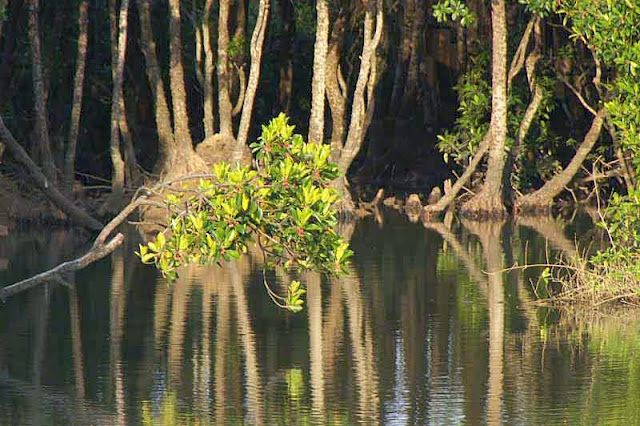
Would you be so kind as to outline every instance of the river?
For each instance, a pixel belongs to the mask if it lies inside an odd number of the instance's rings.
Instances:
[[[625,310],[603,315],[576,310],[554,310],[534,304],[539,269],[503,271],[516,264],[554,261],[560,252],[567,258],[603,236],[586,220],[535,219],[486,224],[452,221],[451,225],[412,223],[390,211],[379,223],[371,216],[341,230],[355,250],[351,275],[337,279],[306,273],[299,278],[307,285],[305,310],[295,315],[273,305],[263,288],[261,261],[249,256],[222,267],[187,267],[173,283],[165,282],[153,267],[141,265],[134,253],[137,245],[133,236],[109,258],[67,277],[64,283],[49,283],[0,302],[0,425],[229,424],[387,424],[391,425],[512,424],[640,424],[640,316]],[[13,231],[0,242],[0,287],[35,273],[82,253],[82,238],[68,231]],[[273,288],[281,292],[292,278],[277,270],[266,275]]]

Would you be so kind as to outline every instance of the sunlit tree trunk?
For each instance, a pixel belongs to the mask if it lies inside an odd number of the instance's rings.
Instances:
[[[471,178],[476,169],[480,164],[492,143],[491,136],[491,129],[489,129],[481,142],[462,175],[456,181],[451,188],[436,204],[425,206],[423,210],[423,220],[431,220],[435,218],[450,205],[453,203],[459,193]],[[536,20],[532,18],[526,28],[517,48],[516,53],[510,65],[507,80],[507,91],[509,90],[512,81],[524,66],[525,61],[521,56],[527,50],[529,43],[531,34]],[[522,137],[526,136],[526,132],[522,132]]]
[[[204,61],[204,82],[203,86],[204,96],[204,120],[205,138],[213,136],[215,131],[214,128],[215,124],[214,105],[213,76],[214,67],[213,56],[213,52],[211,46],[211,30],[210,25],[211,13],[213,5],[213,0],[206,0],[201,27]]]
[[[260,76],[263,48],[268,22],[270,4],[269,0],[260,0],[258,14],[250,45],[250,58],[251,62],[249,75],[239,127],[238,134],[234,156],[234,160],[239,160],[246,147],[250,126],[253,115],[254,104]]]
[[[367,100],[365,96],[372,68],[373,62],[377,60],[375,53],[382,35],[383,25],[383,16],[382,0],[377,0],[377,8],[367,7],[364,20],[364,38],[362,51],[360,68],[353,97],[351,119],[346,141],[341,153],[338,163],[339,170],[342,174],[346,174],[353,160],[357,154],[362,144],[366,132],[365,121],[367,114]]]
[[[113,83],[111,113],[110,153],[113,171],[112,176],[112,191],[114,195],[120,195],[124,192],[125,176],[125,164],[123,160],[120,148],[120,123],[123,101],[122,103],[123,90],[124,64],[126,56],[128,10],[129,0],[122,0],[120,5],[119,18],[116,20],[115,4],[115,0],[110,0],[110,13],[112,46],[117,46],[117,50],[112,50],[112,63]]]
[[[85,72],[88,41],[88,10],[89,4],[88,0],[82,0],[79,5],[78,12],[78,30],[77,53],[72,106],[71,119],[69,132],[65,154],[64,171],[64,189],[67,194],[72,193],[75,173],[75,162],[77,142],[81,112]]]
[[[158,60],[155,41],[152,30],[150,7],[150,0],[137,0],[138,9],[138,13],[140,21],[141,43],[142,50],[145,57],[145,68],[153,97],[156,125],[159,143],[159,149],[158,170],[167,170],[173,161],[174,139],[171,117]]]
[[[35,151],[42,167],[43,171],[52,186],[57,184],[57,175],[51,149],[51,145],[49,136],[45,88],[43,77],[43,69],[41,47],[39,29],[39,0],[30,0],[29,5],[29,29],[30,49],[32,65],[32,76],[35,105],[35,134],[37,147]]]
[[[170,48],[170,67],[169,71],[171,94],[173,110],[175,143],[180,150],[191,151],[193,150],[191,135],[189,129],[189,120],[187,108],[187,97],[185,85],[183,60],[182,55],[181,21],[180,0],[169,0],[170,14],[169,26]]]
[[[329,8],[327,0],[318,0],[316,3],[316,14],[317,18],[316,31],[316,36],[314,48],[313,73],[311,85],[312,89],[311,110],[308,139],[309,142],[323,143],[324,127],[325,91],[325,78],[327,69],[326,64],[327,58],[329,31]]]
[[[507,118],[507,34],[505,0],[492,0],[492,90],[491,143],[489,150],[488,168],[483,187],[479,193],[463,206],[463,214],[473,217],[503,217],[506,213],[502,195],[504,182],[503,181],[506,158]]]
[[[331,138],[331,156],[334,161],[339,158],[344,139],[345,129],[347,94],[347,86],[343,76],[340,62],[340,58],[344,42],[344,36],[346,21],[346,16],[342,12],[333,24],[329,48],[326,61],[326,93],[329,106],[331,113],[332,129]]]
[[[229,44],[229,18],[230,0],[220,0],[219,7],[218,34],[218,63],[217,65],[219,114],[220,124],[220,134],[225,141],[234,140],[232,117],[232,107],[230,95],[230,73],[228,56]]]

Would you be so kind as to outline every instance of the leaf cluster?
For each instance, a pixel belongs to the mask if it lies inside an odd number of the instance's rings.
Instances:
[[[329,161],[329,146],[305,142],[300,134],[293,134],[294,128],[283,113],[266,125],[262,127],[262,136],[250,146],[255,155],[254,167],[232,166],[223,162],[214,166],[215,179],[201,179],[196,189],[187,189],[167,195],[165,202],[172,214],[167,228],[156,236],[155,240],[141,246],[138,254],[143,262],[156,265],[166,277],[175,278],[177,268],[188,263],[212,264],[239,258],[254,244],[262,252],[267,266],[281,265],[288,269],[297,268],[335,274],[346,273],[347,263],[353,253],[334,229],[337,224],[336,204],[339,200],[339,193],[330,183],[339,176],[337,166]],[[295,282],[290,285],[288,295],[281,299],[283,306],[293,311],[301,310],[303,289]],[[269,289],[270,295],[277,298]]]

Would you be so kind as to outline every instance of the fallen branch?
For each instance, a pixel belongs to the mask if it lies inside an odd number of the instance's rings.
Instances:
[[[0,117],[0,141],[6,145],[17,160],[25,166],[37,184],[45,195],[62,211],[66,214],[74,221],[92,230],[100,230],[104,227],[101,223],[64,196],[55,186],[55,182],[50,182],[39,167],[35,163],[21,145],[15,139]]]
[[[142,195],[137,197],[130,203],[115,217],[104,227],[94,242],[91,249],[85,254],[77,259],[65,262],[49,270],[19,282],[0,289],[0,300],[4,300],[8,297],[29,289],[46,282],[64,282],[63,275],[70,272],[85,268],[88,265],[105,257],[110,254],[124,242],[124,235],[119,233],[106,243],[105,242],[111,233],[130,215],[141,205],[147,201],[147,195]]]
[[[0,289],[0,300],[4,300],[8,297],[29,289],[46,282],[59,279],[63,274],[81,269],[94,262],[103,258],[111,253],[124,242],[124,235],[119,233],[107,243],[95,246],[84,255],[79,258],[61,264],[52,269],[27,279]]]

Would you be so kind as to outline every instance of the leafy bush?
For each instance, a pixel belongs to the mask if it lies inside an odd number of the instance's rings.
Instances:
[[[329,184],[339,176],[337,166],[329,161],[330,148],[326,145],[305,143],[301,135],[293,133],[294,128],[283,113],[266,125],[262,127],[262,136],[251,147],[255,155],[255,168],[237,166],[221,163],[215,165],[213,179],[201,179],[195,189],[185,188],[175,191],[166,197],[166,204],[172,213],[168,227],[156,236],[155,240],[140,246],[139,256],[144,263],[155,264],[166,277],[175,278],[177,268],[188,263],[211,264],[238,258],[248,251],[249,244],[257,246],[264,257],[266,266],[282,265],[286,268],[300,268],[335,274],[346,272],[347,261],[352,254],[347,245],[334,229],[337,222],[335,205],[340,193]],[[265,279],[265,285],[274,302],[294,312],[301,310],[303,289],[297,281],[292,282],[285,298],[273,294]]]

